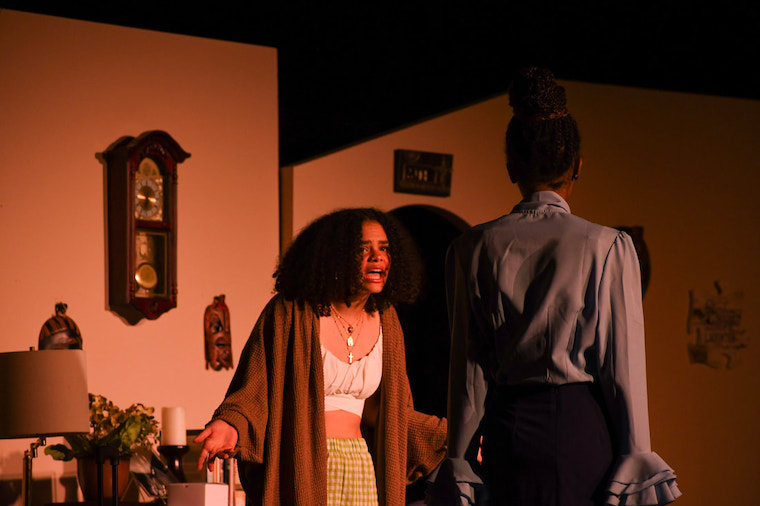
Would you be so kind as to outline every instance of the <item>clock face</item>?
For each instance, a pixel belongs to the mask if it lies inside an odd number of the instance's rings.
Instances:
[[[164,198],[163,177],[155,161],[148,157],[141,161],[137,172],[135,176],[135,218],[140,220],[153,221],[163,221],[163,216]]]

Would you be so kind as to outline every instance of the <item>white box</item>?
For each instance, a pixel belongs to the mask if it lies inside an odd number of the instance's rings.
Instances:
[[[168,502],[167,506],[228,506],[228,485],[219,483],[172,483],[167,485]]]

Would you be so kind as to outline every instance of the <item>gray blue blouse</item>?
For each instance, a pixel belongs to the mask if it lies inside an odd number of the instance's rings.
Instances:
[[[448,459],[432,491],[456,490],[454,483],[442,484],[441,479],[457,483],[462,504],[470,504],[473,495],[472,486],[481,482],[463,456],[484,414],[484,403],[489,384],[510,385],[563,384],[577,382],[598,382],[603,392],[607,411],[616,434],[622,434],[617,443],[618,457],[608,489],[610,504],[666,504],[680,495],[673,470],[651,449],[647,401],[644,328],[639,264],[631,238],[623,232],[584,220],[571,214],[568,204],[556,192],[536,192],[519,203],[510,214],[477,226],[455,241],[447,257],[447,294],[452,337],[449,418]]]

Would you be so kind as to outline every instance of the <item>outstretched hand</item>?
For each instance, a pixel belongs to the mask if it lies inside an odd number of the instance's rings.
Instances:
[[[238,434],[236,429],[228,423],[221,420],[215,420],[206,427],[194,440],[195,443],[203,443],[197,467],[199,471],[203,469],[205,463],[207,463],[209,471],[213,471],[216,458],[231,458],[238,440]]]

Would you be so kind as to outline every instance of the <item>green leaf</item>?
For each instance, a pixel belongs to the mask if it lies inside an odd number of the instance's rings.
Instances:
[[[110,446],[118,448],[120,447],[122,424],[104,437],[99,440],[95,443],[95,446]]]
[[[139,416],[131,416],[122,424],[121,437],[121,448],[128,451],[137,440],[140,435],[142,428],[141,420]]]
[[[89,438],[84,435],[72,435],[63,437],[69,444],[74,457],[80,457],[94,454],[94,448]]]
[[[65,445],[61,444],[56,444],[45,447],[44,453],[51,456],[54,460],[68,461],[72,460],[75,456],[73,451]]]

